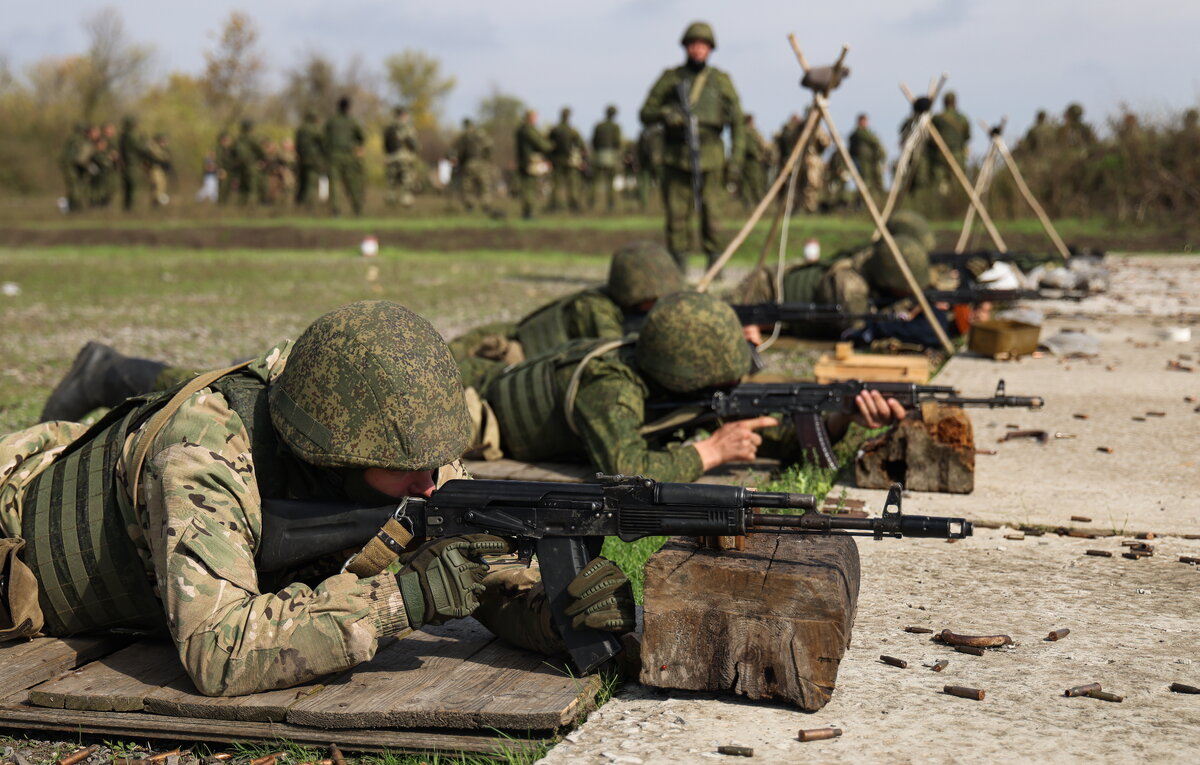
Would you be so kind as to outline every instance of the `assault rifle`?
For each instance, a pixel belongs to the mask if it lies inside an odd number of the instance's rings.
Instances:
[[[856,411],[855,397],[862,391],[878,391],[885,397],[895,399],[911,413],[924,403],[933,402],[947,406],[996,408],[1009,407],[1041,408],[1044,403],[1042,397],[1006,396],[1004,380],[999,381],[993,397],[978,398],[960,396],[954,387],[888,382],[868,382],[851,380],[824,384],[809,382],[777,383],[744,383],[726,391],[718,391],[699,401],[650,403],[653,408],[666,408],[677,410],[663,419],[664,427],[681,427],[713,420],[732,421],[767,415],[783,415],[794,423],[798,442],[807,459],[825,467],[837,466],[831,442],[822,417],[824,413],[851,413]]]
[[[700,151],[699,124],[691,103],[691,91],[694,80],[682,80],[676,86],[677,96],[686,121],[685,132],[691,170],[692,192],[695,211],[698,213],[702,212],[702,177]]]
[[[606,535],[629,541],[660,535],[731,536],[757,532],[796,533],[844,533],[885,537],[963,538],[973,533],[972,523],[959,518],[902,515],[900,485],[893,485],[880,518],[850,518],[818,513],[812,494],[754,491],[734,486],[688,483],[662,483],[641,477],[599,476],[600,484],[581,484],[488,480],[453,480],[425,498],[407,498],[394,505],[371,508],[289,500],[266,500],[256,565],[263,571],[290,569],[332,552],[363,545],[390,519],[398,520],[414,537],[439,537],[486,533],[514,539],[520,559],[527,561],[536,554],[555,623],[579,672],[589,672],[619,652],[619,642],[611,632],[573,629],[564,611],[570,602],[567,585],[600,550]],[[799,515],[763,514],[756,509],[803,510]]]
[[[843,312],[843,306],[834,304],[790,302],[776,303],[767,302],[750,304],[733,304],[732,307],[743,325],[762,325],[780,322],[818,322],[872,320],[878,321],[895,319],[899,317],[889,313],[867,313],[859,314]]]
[[[925,296],[930,303],[944,302],[954,305],[975,305],[985,302],[1009,302],[1022,300],[1063,299],[1080,301],[1088,296],[1086,291],[1055,290],[1050,292],[1034,289],[1000,289],[978,288],[963,288],[951,290],[925,290]]]

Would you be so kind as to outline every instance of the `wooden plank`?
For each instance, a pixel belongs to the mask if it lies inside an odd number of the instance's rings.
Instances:
[[[345,730],[335,732],[279,723],[230,721],[174,717],[134,712],[100,712],[80,710],[63,710],[14,705],[0,705],[0,727],[24,731],[39,730],[55,731],[73,735],[85,733],[109,737],[209,741],[221,743],[289,741],[326,747],[333,740],[346,751],[417,753],[455,752],[492,753],[502,750],[518,752],[535,751],[543,743],[540,737],[528,737],[528,732],[518,731],[494,735],[477,732],[402,730]]]
[[[186,675],[174,646],[169,643],[142,641],[60,677],[45,682],[30,690],[29,701],[34,706],[93,711],[143,711],[145,697],[163,686]]]
[[[147,712],[172,716],[255,722],[281,722],[285,720],[287,709],[298,700],[320,692],[325,686],[320,682],[289,688],[241,696],[225,697],[206,696],[199,693],[190,679],[185,675],[160,688],[149,691],[144,700],[144,708]]]
[[[878,354],[852,354],[845,358],[837,358],[826,354],[821,356],[814,367],[814,375],[818,384],[844,380],[885,381],[926,383],[930,375],[928,361],[925,356],[913,354],[886,355]]]
[[[0,697],[7,701],[23,700],[27,689],[94,659],[108,654],[128,644],[128,638],[105,636],[101,637],[51,638],[38,638],[27,641],[0,644]]]
[[[286,717],[288,723],[333,728],[391,727],[396,728],[488,728],[530,730],[554,729],[575,720],[580,710],[594,698],[600,683],[594,676],[577,680],[550,668],[546,656],[513,648],[497,640],[474,620],[462,620],[408,636],[372,662],[373,673],[353,673],[327,686],[321,693],[293,704]]]
[[[756,700],[785,701],[814,712],[828,702],[835,683],[838,666],[848,644],[856,608],[860,576],[858,553],[853,538],[842,535],[751,534],[745,552],[707,550],[688,539],[674,538],[649,560],[646,569],[641,681],[655,687],[730,692]]]
[[[472,620],[462,620],[440,629],[440,635],[427,630],[413,633],[382,651],[367,666],[372,670],[349,673],[331,682],[316,696],[297,701],[287,711],[286,722],[326,728],[399,727],[404,724],[387,722],[389,711],[410,694],[418,693],[426,687],[446,683],[448,674],[465,660],[478,653],[495,638]]]

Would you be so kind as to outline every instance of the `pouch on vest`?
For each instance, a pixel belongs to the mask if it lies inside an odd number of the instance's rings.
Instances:
[[[43,614],[38,601],[38,583],[33,573],[18,555],[25,546],[25,540],[19,537],[0,538],[0,643],[9,640],[32,637],[40,632],[44,622]]]
[[[541,355],[567,342],[569,339],[565,316],[565,305],[576,297],[574,294],[546,305],[525,318],[518,324],[516,335],[526,359]]]

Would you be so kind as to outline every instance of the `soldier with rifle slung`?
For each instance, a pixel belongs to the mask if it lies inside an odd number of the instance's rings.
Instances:
[[[665,71],[653,85],[640,111],[641,122],[647,126],[662,124],[664,131],[662,186],[666,217],[666,244],[682,270],[686,270],[686,257],[690,247],[689,226],[693,210],[698,212],[702,247],[711,265],[723,248],[716,208],[722,196],[721,192],[725,178],[737,178],[744,153],[744,123],[739,97],[728,74],[707,64],[716,43],[712,28],[707,23],[697,22],[689,26],[681,41],[687,52],[687,59],[683,65]],[[728,126],[731,138],[730,164],[727,168],[722,133]]]

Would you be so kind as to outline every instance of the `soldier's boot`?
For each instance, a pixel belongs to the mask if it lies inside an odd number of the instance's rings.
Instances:
[[[88,342],[77,355],[70,369],[48,398],[40,418],[41,422],[56,420],[78,421],[91,411],[101,406],[112,407],[132,396],[154,391],[158,377],[167,368],[166,364],[150,360],[126,357],[110,347],[96,342]]]

